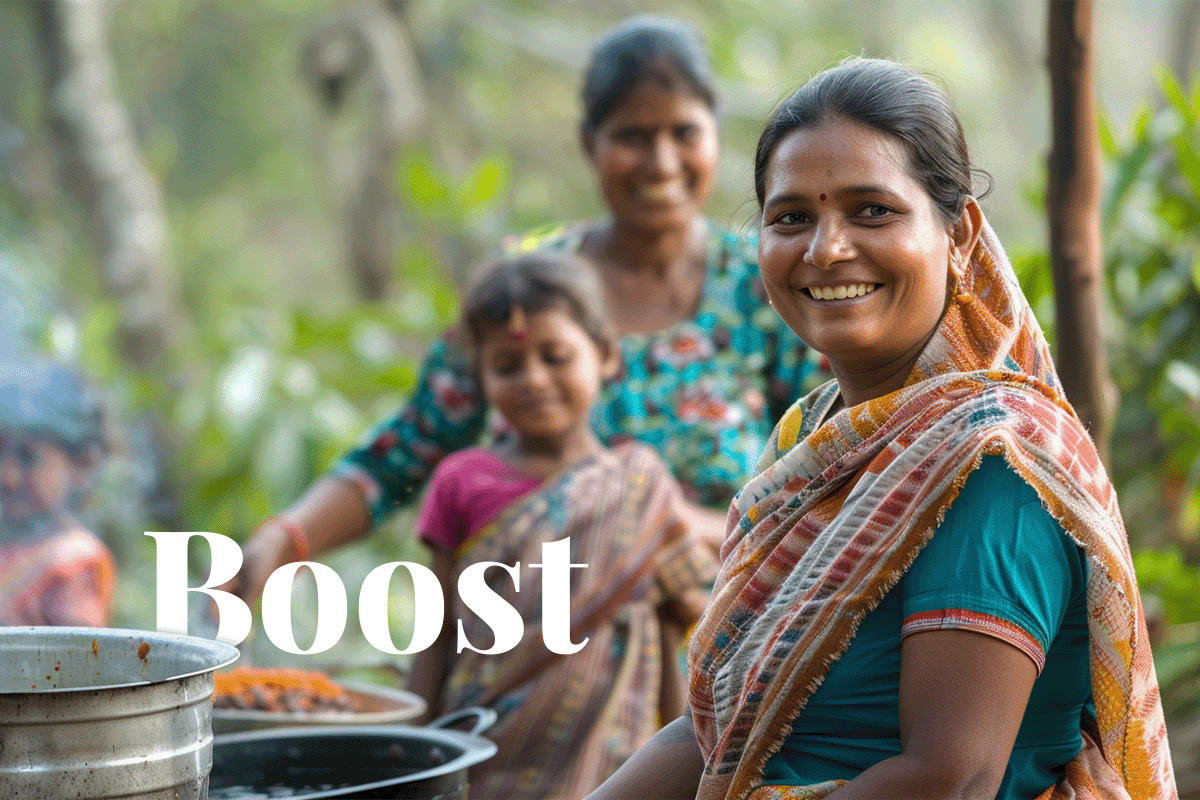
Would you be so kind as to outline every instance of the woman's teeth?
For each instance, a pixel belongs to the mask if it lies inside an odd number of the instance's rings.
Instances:
[[[807,287],[806,291],[816,300],[829,300],[853,298],[872,293],[876,288],[875,284],[860,283],[853,285],[841,285],[834,287]]]
[[[641,186],[641,194],[647,199],[654,202],[677,201],[686,195],[686,188],[683,181],[676,180]]]

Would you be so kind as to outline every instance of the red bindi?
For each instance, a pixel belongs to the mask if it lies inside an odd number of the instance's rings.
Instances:
[[[825,193],[821,193],[819,198],[821,201],[825,201],[827,199],[827,195]]]

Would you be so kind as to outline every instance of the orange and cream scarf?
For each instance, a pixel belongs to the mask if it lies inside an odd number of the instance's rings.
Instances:
[[[903,389],[830,415],[839,389],[831,382],[799,401],[779,422],[756,477],[733,500],[722,568],[710,604],[690,643],[692,716],[706,764],[698,798],[747,798],[832,662],[845,651],[864,615],[894,586],[930,538],[964,482],[986,454],[998,454],[1036,490],[1044,505],[1086,552],[1090,565],[1087,591],[1091,677],[1100,734],[1068,766],[1066,778],[1043,798],[1174,798],[1176,793],[1156,679],[1128,544],[1114,491],[1090,438],[1062,393],[1045,340],[996,237],[987,224],[964,273],[956,276],[948,309]],[[837,787],[831,782],[813,787],[760,787],[754,797],[822,797]]]

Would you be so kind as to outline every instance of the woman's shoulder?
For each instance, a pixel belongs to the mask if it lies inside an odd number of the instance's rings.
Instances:
[[[612,459],[624,465],[624,467],[652,477],[659,474],[672,475],[671,471],[657,450],[644,442],[634,439],[627,439],[608,445],[607,451]]]

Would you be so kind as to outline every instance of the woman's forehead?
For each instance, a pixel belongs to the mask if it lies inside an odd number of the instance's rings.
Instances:
[[[885,183],[892,189],[920,187],[908,172],[908,152],[903,142],[891,135],[865,125],[841,117],[810,127],[798,128],[783,136],[777,144],[769,159],[765,186],[768,197],[779,190],[793,191],[797,184],[824,186],[812,191],[832,191],[841,188],[865,187]]]

